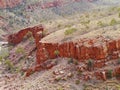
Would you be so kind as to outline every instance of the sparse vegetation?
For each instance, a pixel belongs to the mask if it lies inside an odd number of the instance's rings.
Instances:
[[[55,82],[56,80],[57,82],[61,80],[61,78],[62,77],[58,76],[55,78]]]
[[[16,50],[17,55],[18,54],[22,54],[23,53],[24,55],[25,52],[23,48],[22,47],[18,47]]]
[[[7,70],[13,71],[14,70],[14,66],[12,62],[9,60],[5,60],[5,63]]]
[[[82,75],[82,71],[80,70],[78,70],[77,73],[78,76],[81,76]]]
[[[88,70],[91,70],[89,71],[93,70],[94,66],[94,61],[90,59],[91,60],[88,60],[87,64]]]
[[[60,28],[61,26],[61,24],[58,24],[57,27]]]
[[[75,83],[75,84],[79,85],[77,84],[80,84],[80,80],[76,80]]]
[[[106,75],[108,79],[112,78],[113,70],[108,70],[106,74]]]
[[[119,19],[120,17],[120,12],[118,15]]]
[[[33,36],[29,38],[30,42],[33,43],[34,43],[34,39]]]
[[[114,18],[110,21],[110,25],[114,25],[118,23],[117,22]]]
[[[55,50],[54,53],[56,57],[58,57],[60,53],[59,50]]]
[[[76,60],[75,60],[72,62],[76,65],[78,65],[78,61]]]
[[[105,25],[106,24],[101,21],[98,21],[97,25],[101,27],[104,27]]]
[[[69,35],[72,34],[78,30],[75,28],[69,28],[71,29],[67,29],[64,33],[65,35]]]
[[[74,62],[73,59],[74,58],[70,58],[68,61],[68,64],[70,64]]]
[[[61,86],[58,90],[64,90]]]
[[[89,18],[90,17],[89,13],[86,13],[85,16],[85,18]]]
[[[0,62],[2,62],[3,61],[3,57],[1,55],[0,57]]]
[[[87,21],[82,21],[81,24],[84,25],[88,25],[90,22],[90,20],[85,20]]]
[[[24,41],[25,40],[29,38],[32,37],[32,32],[29,31],[24,37]]]

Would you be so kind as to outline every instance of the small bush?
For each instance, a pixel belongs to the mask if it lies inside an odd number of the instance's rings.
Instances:
[[[119,13],[120,9],[120,8],[118,8],[117,10]]]
[[[60,28],[61,27],[61,23],[60,25],[59,23],[57,27]]]
[[[1,55],[0,57],[0,62],[2,62],[3,61],[3,57]]]
[[[78,76],[81,76],[82,75],[82,71],[80,70],[78,70],[77,73]]]
[[[75,28],[69,28],[71,29],[67,29],[64,33],[65,35],[69,35],[72,34],[78,30]]]
[[[79,85],[77,84],[80,84],[80,80],[76,80],[75,83],[75,84]]]
[[[101,27],[105,26],[105,24],[101,21],[100,21],[96,24]]]
[[[24,53],[24,49],[22,47],[18,47],[16,50],[16,53],[19,54]]]
[[[88,60],[87,65],[89,71],[90,69],[90,71],[94,68],[94,64],[93,60],[89,59],[91,60]]]
[[[84,17],[89,18],[90,17],[89,14],[85,14],[87,15]]]
[[[55,50],[54,53],[57,57],[58,57],[60,53],[59,50]]]
[[[58,90],[64,90],[61,86]]]
[[[88,25],[90,22],[90,20],[86,20],[88,21],[82,21],[81,24],[84,25]]]
[[[27,38],[32,37],[32,32],[29,31],[24,37],[24,40],[29,39]]]
[[[73,60],[75,61],[73,62],[76,66],[77,65],[79,64],[77,60]]]
[[[118,15],[119,19],[120,17],[120,12]]]
[[[7,69],[11,71],[13,71],[14,67],[13,63],[9,60],[5,60],[5,64]]]
[[[108,79],[112,78],[112,76],[113,70],[108,70],[106,74],[106,75]]]
[[[68,61],[68,64],[70,64],[74,62],[73,59],[74,58],[70,58]]]
[[[117,22],[114,18],[110,21],[110,25],[114,25],[118,23]]]

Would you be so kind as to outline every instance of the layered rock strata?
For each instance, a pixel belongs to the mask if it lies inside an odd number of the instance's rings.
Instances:
[[[86,60],[93,59],[96,64],[95,66],[97,67],[101,67],[101,65],[103,65],[104,65],[105,61],[112,59],[117,59],[119,57],[120,51],[120,39],[115,39],[117,40],[112,39],[108,39],[101,36],[100,37],[96,37],[91,39],[81,39],[73,41],[64,42],[60,43],[58,42],[56,43],[55,44],[53,39],[53,43],[45,41],[45,39],[40,41],[39,46],[38,44],[37,55],[37,63],[39,64],[47,60],[48,59],[53,59],[57,57],[55,53],[55,51],[58,51],[59,53],[59,57],[65,57],[74,58],[78,60],[79,61],[83,61],[83,62],[85,61],[86,63]],[[98,63],[102,64],[100,65]]]

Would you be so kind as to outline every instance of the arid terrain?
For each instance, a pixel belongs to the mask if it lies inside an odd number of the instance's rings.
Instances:
[[[0,0],[0,90],[120,90],[120,28],[120,1],[116,0]]]

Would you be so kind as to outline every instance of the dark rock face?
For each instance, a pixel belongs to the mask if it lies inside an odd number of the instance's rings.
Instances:
[[[20,2],[21,4],[23,0],[0,0],[0,8],[4,9],[5,8],[12,8],[20,4]]]

